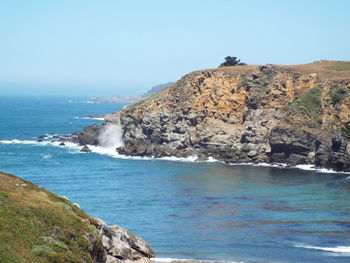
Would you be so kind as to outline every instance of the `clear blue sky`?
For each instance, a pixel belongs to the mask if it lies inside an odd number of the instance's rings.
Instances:
[[[300,64],[322,59],[343,60],[350,60],[350,0],[303,0],[278,0],[274,1],[264,0],[210,0],[137,1],[99,0],[62,0],[58,1],[38,0],[5,0],[0,2],[0,95],[18,94],[16,95],[80,95],[84,96],[121,94],[128,95],[140,93],[157,84],[177,80],[183,75],[191,71],[204,68],[213,68],[220,64],[226,55],[237,56],[249,64],[275,63],[280,64]]]

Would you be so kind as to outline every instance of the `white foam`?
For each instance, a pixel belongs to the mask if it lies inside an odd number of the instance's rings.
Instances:
[[[174,161],[189,162],[218,162],[225,163],[208,156],[208,160],[202,161],[197,161],[198,158],[196,154],[188,157],[177,157],[173,156],[167,157],[158,157],[132,156],[122,155],[116,152],[116,148],[122,146],[122,131],[120,127],[116,125],[110,125],[101,135],[100,139],[103,145],[99,146],[87,145],[92,152],[117,158],[122,159],[147,160],[151,160],[155,159],[160,160]],[[331,173],[350,174],[350,172],[335,171],[331,169],[321,168],[316,168],[312,165],[304,165],[288,166],[287,164],[279,163],[270,164],[268,163],[229,163],[229,165],[234,165],[241,166],[239,165],[253,166],[285,168],[295,168],[303,170],[314,171],[321,173]],[[80,152],[81,146],[75,143],[69,142],[63,142],[66,144],[64,146],[60,145],[62,141],[44,141],[40,142],[31,140],[18,140],[14,139],[12,140],[0,140],[0,144],[27,144],[46,145],[50,145],[70,148],[74,150],[72,153],[76,153]],[[349,175],[346,179],[350,179]]]
[[[212,157],[208,157],[208,160],[204,161],[207,162],[218,162],[218,160],[217,160]]]
[[[39,144],[41,143],[36,141],[30,140],[20,140],[15,139],[11,140],[0,140],[0,144]]]
[[[295,247],[298,247],[308,249],[312,249],[325,251],[329,252],[340,253],[349,253],[349,257],[350,255],[350,246],[345,246],[327,247],[323,247],[313,246],[302,244],[296,244]]]
[[[196,263],[194,262],[207,263],[245,263],[241,261],[235,261],[217,260],[212,260],[194,259],[187,259],[169,258],[151,258],[152,263],[153,262],[157,262],[162,263],[162,262],[167,263],[175,262],[173,263],[180,262],[191,262]]]
[[[48,154],[46,155],[41,156],[45,159],[49,159],[52,158],[52,155]]]
[[[105,119],[106,118],[101,118],[95,117],[97,118],[85,116],[83,117],[74,117],[74,119],[88,119],[95,120],[104,121]]]
[[[55,137],[53,136],[58,136],[58,134],[51,133],[49,134],[45,134],[43,135],[43,139],[52,139]]]
[[[194,162],[199,158],[195,155],[187,157],[176,157],[172,156],[166,157],[158,157],[150,156],[152,157],[140,156],[133,156],[123,155],[119,154],[116,150],[116,147],[105,147],[101,146],[87,145],[91,151],[98,154],[107,155],[114,158],[123,159],[144,160],[153,160],[155,159],[160,160],[173,161],[190,162]],[[80,146],[74,145],[76,146],[74,147],[82,147]]]
[[[279,163],[270,164],[268,163],[229,163],[229,165],[235,165],[240,166],[238,165],[255,166],[268,167],[287,168],[295,168],[303,170],[314,171],[321,173],[333,173],[350,174],[350,172],[336,171],[335,171],[331,169],[321,168],[317,168],[313,165],[307,165],[307,164],[292,166],[287,165],[289,164]],[[350,179],[350,175],[348,178]]]
[[[63,143],[60,141],[43,141],[27,140],[20,140],[15,139],[11,140],[0,140],[0,144],[20,144],[45,146],[49,145],[56,146],[62,146],[59,144]],[[66,144],[64,146],[76,149],[80,149],[81,147],[80,148],[77,144],[69,142],[64,142]],[[50,158],[50,156],[48,155],[42,157],[45,158]]]
[[[317,168],[313,165],[309,165],[303,164],[305,165],[296,165],[295,168],[302,169],[302,170],[306,170],[315,171],[323,173],[340,173],[338,172],[330,169],[322,168]]]
[[[197,156],[195,155],[188,157],[173,157],[175,156],[167,157],[160,157],[160,158],[152,156],[153,157],[137,156],[133,156],[123,155],[119,154],[116,150],[117,147],[121,146],[121,142],[117,136],[113,139],[110,138],[104,141],[107,146],[101,146],[87,145],[92,152],[103,155],[107,155],[111,157],[122,159],[147,160],[152,160],[157,159],[171,161],[194,162],[197,160]],[[80,153],[82,146],[78,144],[70,142],[64,142],[65,145],[60,145],[62,141],[42,141],[42,142],[27,140],[25,141],[13,139],[15,140],[0,140],[0,144],[21,144],[44,145],[49,145],[70,148],[68,149],[74,150],[70,153]],[[216,160],[210,157],[207,162],[215,162]],[[43,158],[50,158],[50,155],[44,155]]]

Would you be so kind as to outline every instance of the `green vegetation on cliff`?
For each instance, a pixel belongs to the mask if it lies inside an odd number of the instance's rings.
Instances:
[[[316,121],[321,124],[322,122],[322,111],[323,113],[322,106],[321,98],[323,87],[319,85],[318,86],[305,90],[305,91],[293,100],[294,101],[290,103],[291,109],[302,114],[310,117]]]
[[[332,104],[336,104],[340,102],[341,102],[341,100],[345,98],[347,94],[347,89],[339,87],[335,87],[337,88],[332,88],[329,93],[329,94],[331,98]]]
[[[91,256],[92,242],[98,242],[98,233],[96,228],[89,223],[94,223],[94,219],[90,217],[77,207],[67,200],[43,189],[29,182],[22,180],[15,176],[0,172],[0,263],[12,263],[31,262],[36,263],[55,262],[59,263],[68,262],[94,262]]]

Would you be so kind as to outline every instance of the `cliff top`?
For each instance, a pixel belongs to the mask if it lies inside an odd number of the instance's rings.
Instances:
[[[323,60],[319,60],[321,61],[316,61],[312,63],[307,64],[295,65],[281,65],[275,64],[273,65],[281,68],[281,69],[289,71],[293,71],[305,73],[314,73],[318,74],[321,78],[334,79],[350,79],[350,62],[346,61],[339,61]],[[207,70],[214,70],[224,71],[228,73],[242,73],[252,71],[263,65],[245,65],[243,66],[232,66],[209,69]],[[204,70],[198,70],[197,73]]]

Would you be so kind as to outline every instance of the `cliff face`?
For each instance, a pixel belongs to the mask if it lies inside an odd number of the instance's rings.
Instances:
[[[227,162],[259,162],[297,164],[308,164],[340,170],[350,170],[350,158],[348,146],[350,135],[350,101],[349,92],[350,84],[349,71],[337,71],[329,68],[338,64],[331,62],[298,66],[246,66],[214,69],[194,72],[187,75],[157,95],[137,104],[126,107],[120,114],[120,122],[124,130],[123,138],[124,146],[117,150],[121,153],[129,155],[166,156],[182,156],[198,155],[200,159],[211,157]]]
[[[350,62],[323,62],[296,66],[279,66],[275,65],[230,67],[199,71],[188,74],[167,88],[147,99],[126,107],[120,113],[107,115],[105,125],[118,124],[123,128],[123,146],[116,149],[119,153],[129,155],[154,156],[156,157],[167,156],[185,157],[197,154],[199,160],[210,157],[227,162],[250,162],[285,163],[291,165],[306,164],[346,171],[350,171],[350,158],[348,144],[350,137],[350,99],[349,95],[350,83]],[[98,144],[97,136],[88,137],[93,133],[99,134],[103,127],[99,126],[92,126],[77,135],[76,142]]]
[[[75,262],[108,263],[127,262],[150,263],[149,257],[154,257],[154,253],[148,244],[141,239],[126,230],[116,226],[109,227],[100,220],[90,217],[76,206],[67,200],[43,189],[31,183],[12,175],[0,172],[0,262],[9,262],[13,263],[28,262],[42,263],[51,262]]]

